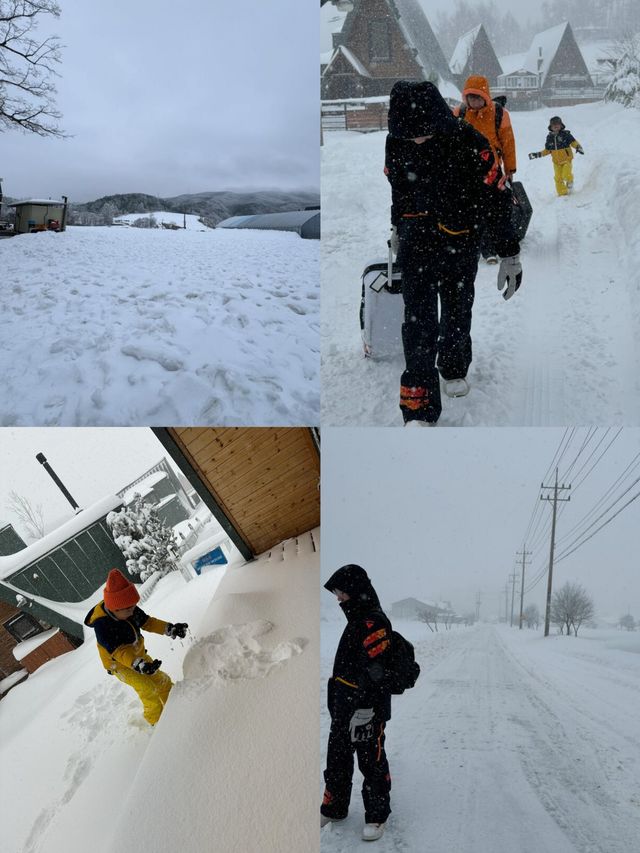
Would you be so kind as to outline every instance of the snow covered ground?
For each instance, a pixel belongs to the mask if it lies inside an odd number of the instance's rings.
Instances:
[[[430,633],[422,623],[399,621],[393,625],[415,643],[422,672],[415,688],[393,699],[393,716],[387,727],[387,747],[392,778],[392,814],[376,853],[407,851],[495,853],[628,853],[636,849],[640,831],[640,736],[637,713],[640,696],[640,634],[583,629],[577,639],[553,635],[545,640],[540,632],[485,625]],[[359,774],[356,770],[350,817],[343,823],[327,825],[321,832],[321,853],[344,853],[371,848],[359,840],[363,821]],[[324,677],[330,676],[333,654],[345,620],[334,601],[323,603],[322,638],[322,668]],[[323,760],[329,721],[322,709]]]
[[[0,764],[2,768],[0,815],[3,851],[14,853],[81,853],[89,848],[96,853],[179,850],[188,853],[249,853],[276,850],[286,853],[318,850],[316,782],[319,771],[318,741],[319,709],[318,562],[319,530],[285,542],[251,564],[203,569],[203,575],[186,584],[177,571],[160,581],[143,607],[146,612],[168,620],[189,622],[192,636],[183,641],[146,633],[148,653],[163,659],[163,669],[177,682],[162,717],[154,730],[145,723],[135,692],[106,674],[98,659],[93,631],[84,646],[45,665],[0,701]]]
[[[0,259],[4,284],[0,293],[0,366],[3,377],[0,399],[1,425],[159,425],[170,424],[235,425],[295,425],[319,422],[319,243],[285,232],[214,230],[201,228],[176,231],[119,227],[71,227],[63,234],[22,235],[0,241]]]
[[[543,149],[551,110],[511,113],[518,150],[518,179],[524,183],[535,211],[522,248],[523,282],[521,290],[506,304],[496,288],[496,268],[482,264],[477,278],[473,328],[474,359],[470,370],[471,394],[464,399],[446,400],[440,423],[448,426],[503,425],[640,424],[640,347],[637,331],[640,326],[640,231],[640,178],[637,168],[640,113],[614,104],[597,103],[556,110],[587,152],[574,160],[575,189],[571,197],[556,197],[550,158],[528,161],[527,152]],[[323,229],[322,250],[322,423],[328,425],[402,425],[398,404],[399,378],[405,363],[401,354],[386,362],[364,360],[358,318],[362,269],[372,260],[385,258],[389,228],[390,188],[383,172],[385,133],[327,132],[324,138],[322,166]]]

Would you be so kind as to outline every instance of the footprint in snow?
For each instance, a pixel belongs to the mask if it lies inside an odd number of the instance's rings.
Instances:
[[[225,626],[197,642],[189,651],[184,662],[184,680],[181,684],[181,690],[189,692],[199,692],[212,686],[221,686],[228,682],[265,677],[274,669],[302,652],[307,643],[306,638],[296,638],[281,642],[271,648],[267,647],[262,638],[273,630],[273,624],[265,620],[259,620],[254,622]]]

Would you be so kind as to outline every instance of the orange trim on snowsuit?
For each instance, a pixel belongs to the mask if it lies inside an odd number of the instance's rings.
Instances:
[[[370,658],[374,658],[388,648],[390,644],[389,640],[385,640],[368,650],[367,653]]]
[[[380,639],[386,636],[386,628],[382,628],[369,635],[364,639],[363,644],[365,648]]]
[[[443,232],[449,235],[457,236],[470,233],[470,229],[464,229],[459,231],[455,231],[448,228],[441,223],[438,223],[438,229]]]
[[[347,681],[344,679],[340,677],[335,677],[335,681],[339,682],[354,689],[358,689],[358,685]]]

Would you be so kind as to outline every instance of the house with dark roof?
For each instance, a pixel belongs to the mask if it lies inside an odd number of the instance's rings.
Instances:
[[[465,81],[470,75],[480,75],[487,78],[491,88],[496,87],[498,76],[502,74],[502,68],[484,26],[480,24],[459,38],[450,60],[450,68],[458,88],[462,89]]]
[[[429,23],[420,0],[353,0],[353,9],[347,14],[341,31],[333,35],[333,53],[322,74],[322,99],[330,101],[387,96],[397,79],[430,80],[437,84],[444,96],[457,100],[459,95],[454,85],[451,71],[436,37]]]

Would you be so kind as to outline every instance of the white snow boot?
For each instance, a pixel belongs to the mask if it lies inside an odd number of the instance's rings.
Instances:
[[[445,393],[449,398],[454,398],[466,396],[470,390],[469,384],[465,378],[456,378],[454,379],[443,379]]]
[[[405,422],[404,427],[435,427],[437,423],[433,422],[425,422],[427,421],[413,419]]]
[[[362,839],[366,841],[374,841],[380,839],[384,833],[385,823],[366,823],[363,829]]]

